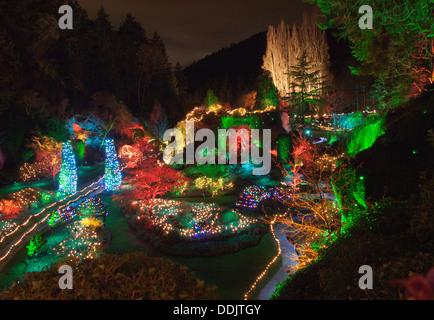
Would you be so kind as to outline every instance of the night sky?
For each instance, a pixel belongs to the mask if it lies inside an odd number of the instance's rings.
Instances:
[[[131,13],[142,25],[150,37],[156,30],[164,41],[171,62],[175,63],[178,61],[185,66],[221,48],[245,39],[259,32],[266,31],[269,25],[277,25],[282,18],[288,23],[300,23],[303,12],[312,6],[299,0],[221,0],[217,1],[199,0],[79,0],[80,5],[88,11],[90,18],[95,18],[98,9],[103,7],[110,16],[113,25],[117,27],[125,17],[127,13]]]

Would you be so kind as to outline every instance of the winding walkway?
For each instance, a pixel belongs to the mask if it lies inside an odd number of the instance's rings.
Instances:
[[[278,223],[274,228],[274,232],[275,236],[280,242],[280,246],[282,251],[281,256],[282,257],[280,269],[276,272],[272,278],[266,285],[259,294],[257,300],[268,300],[274,292],[276,285],[282,282],[287,278],[289,268],[297,266],[297,255],[293,244],[288,241],[286,235],[287,228],[285,223]]]
[[[98,180],[88,185],[75,194],[53,203],[43,208],[36,209],[36,211],[31,214],[29,214],[26,221],[14,230],[1,238],[0,243],[7,240],[9,242],[0,252],[0,271],[4,268],[13,257],[17,253],[26,245],[31,238],[43,230],[48,227],[48,219],[53,211],[63,207],[75,205],[89,197],[99,194],[105,190],[103,177],[100,177]],[[23,227],[23,226],[27,228],[19,232],[19,228]],[[34,220],[36,216],[38,218],[36,222]]]
[[[274,293],[276,286],[281,283],[286,279],[288,275],[288,271],[297,265],[297,254],[294,245],[287,240],[286,234],[287,230],[285,222],[277,224],[274,228],[274,236],[279,240],[279,244],[281,249],[281,256],[282,256],[280,269],[276,272],[272,278],[265,286],[259,294],[257,300],[269,300],[270,296]],[[335,195],[331,193],[327,193],[322,195],[331,200],[336,202]]]

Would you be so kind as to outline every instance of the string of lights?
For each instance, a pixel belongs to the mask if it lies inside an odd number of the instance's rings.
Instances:
[[[277,200],[282,200],[290,198],[290,193],[287,187],[272,187],[268,188],[260,186],[253,185],[245,188],[241,194],[235,206],[239,208],[250,209],[256,209],[261,201],[268,199]]]
[[[77,191],[77,181],[78,179],[76,162],[71,143],[70,141],[63,143],[62,154],[62,163],[60,172],[59,177],[59,193],[66,195],[75,194]]]
[[[261,110],[257,110],[249,111],[244,108],[240,108],[229,110],[223,106],[218,104],[210,106],[205,112],[202,107],[198,107],[194,108],[191,112],[187,114],[186,119],[188,121],[193,121],[198,122],[202,121],[205,116],[212,113],[217,114],[223,111],[227,112],[227,114],[232,116],[235,115],[245,116],[247,114],[257,114],[269,112],[277,110],[277,108],[273,106],[270,106],[265,109]],[[195,113],[203,113],[198,117]]]
[[[21,243],[26,236],[34,230],[38,226],[42,224],[48,220],[50,216],[48,213],[42,220],[41,220],[33,225],[30,229],[26,230],[16,242],[10,245],[9,249],[6,252],[1,258],[0,256],[0,262],[7,258],[12,251],[13,248],[21,244]],[[90,193],[94,192],[100,188],[99,186],[92,189],[88,191],[88,192],[83,195],[80,196],[75,199],[69,201],[64,205],[61,207],[65,207],[77,201],[82,198],[86,198]],[[55,205],[56,203],[52,204]],[[21,226],[17,227],[20,228]],[[28,223],[29,219],[27,222]]]
[[[119,169],[119,163],[113,139],[107,139],[105,142],[105,151],[106,155],[105,168],[105,186],[106,190],[111,191],[115,191],[119,189],[121,185],[122,181],[122,175]]]
[[[162,230],[166,235],[172,231],[176,231],[182,237],[186,239],[193,239],[200,235],[209,234],[216,236],[226,233],[235,233],[250,227],[252,224],[260,222],[257,219],[245,216],[234,210],[237,218],[231,223],[223,223],[221,220],[221,210],[218,205],[214,204],[198,203],[186,203],[173,200],[162,199],[158,199],[154,207],[153,214],[151,217],[143,215],[138,215],[137,220],[145,218],[151,219],[153,224]],[[187,218],[192,222],[183,228],[175,226],[186,212],[190,212],[191,216]],[[132,205],[137,205],[141,211],[145,211],[145,206],[139,201],[135,201]]]
[[[270,230],[273,238],[276,243],[278,248],[278,252],[275,257],[271,260],[264,270],[256,279],[244,296],[244,300],[248,300],[249,296],[251,293],[256,287],[259,282],[264,278],[268,271],[271,266],[275,263],[282,253],[281,245],[280,241],[276,236],[274,230],[274,224],[276,220],[274,218],[270,225]]]
[[[14,230],[9,233],[6,234],[0,238],[0,243],[2,243],[7,237],[11,236],[16,232],[22,227],[27,225],[33,218],[38,217],[44,213],[48,212],[53,207],[60,204],[62,202],[68,200],[68,199],[73,197],[75,195],[70,195],[65,198],[56,202],[54,202],[46,207],[44,207],[39,213],[32,215],[31,215],[27,218],[25,222],[17,226]],[[91,188],[102,181],[103,177],[100,178],[100,179],[94,182],[88,186],[82,189],[80,192],[84,192],[90,188]]]

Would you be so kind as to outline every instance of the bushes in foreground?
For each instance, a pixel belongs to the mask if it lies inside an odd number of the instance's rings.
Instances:
[[[207,285],[184,266],[166,259],[150,257],[144,253],[138,252],[121,255],[108,254],[94,260],[87,260],[80,264],[78,269],[71,265],[75,271],[73,277],[73,290],[60,290],[58,282],[61,275],[57,272],[61,264],[53,265],[46,271],[27,273],[19,282],[14,284],[0,293],[0,299],[52,300],[132,300],[136,299],[145,300],[179,300],[202,299],[217,299],[216,288]]]

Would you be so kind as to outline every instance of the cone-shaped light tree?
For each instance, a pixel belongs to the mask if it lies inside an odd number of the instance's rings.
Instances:
[[[105,167],[105,188],[109,191],[113,191],[118,190],[121,185],[122,181],[122,175],[119,168],[119,163],[114,144],[114,141],[111,139],[107,139],[105,142],[105,150],[106,154]]]
[[[62,163],[60,171],[59,180],[59,192],[63,195],[69,195],[77,193],[77,181],[78,179],[76,162],[71,143],[69,140],[67,143],[63,143],[62,154]]]

